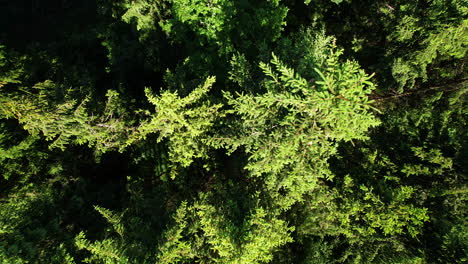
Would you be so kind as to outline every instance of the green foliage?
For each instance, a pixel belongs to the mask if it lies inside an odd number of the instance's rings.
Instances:
[[[80,103],[66,95],[63,99],[57,97],[56,91],[60,89],[60,86],[50,81],[45,82],[36,84],[31,92],[25,91],[22,93],[0,98],[2,105],[0,109],[0,113],[3,118],[16,118],[26,131],[35,136],[42,134],[46,140],[53,141],[50,145],[50,149],[57,148],[64,150],[67,144],[73,142],[77,144],[82,144],[87,143],[91,146],[96,144],[98,151],[103,152],[112,147],[112,141],[117,141],[114,136],[115,132],[123,128],[122,122],[115,118],[108,118],[113,115],[105,112],[101,120],[88,114],[86,106],[89,101],[87,97]],[[115,94],[108,92],[108,104],[107,108],[113,108],[114,98]],[[100,124],[99,120],[105,122]]]
[[[47,154],[38,150],[36,146],[37,142],[37,137],[31,136],[26,137],[25,139],[14,145],[9,145],[15,141],[14,138],[8,131],[5,124],[1,124],[0,126],[4,132],[0,136],[0,151],[1,175],[7,180],[11,178],[12,179],[16,176],[21,176],[21,178],[26,179],[39,173],[43,172],[43,161],[47,158]]]
[[[86,263],[95,263],[116,264],[131,263],[126,255],[126,252],[124,236],[124,229],[121,215],[115,214],[109,210],[95,205],[95,208],[106,220],[110,225],[111,230],[117,233],[118,237],[117,239],[107,238],[101,241],[90,242],[86,238],[84,233],[81,231],[75,239],[76,246],[81,250],[85,249],[91,253],[91,256],[83,260]]]
[[[329,53],[335,51],[331,48],[337,40],[331,36],[326,36],[324,32],[317,32],[310,28],[306,28],[299,31],[286,38],[281,39],[276,50],[280,57],[284,59],[286,63],[296,69],[299,74],[310,81],[314,81],[319,79],[322,77],[313,68],[323,69],[328,58],[335,56],[340,56],[343,50],[336,50],[340,54],[333,55]],[[336,63],[336,61],[331,63],[335,63],[332,67],[336,67]],[[295,49],[290,49],[291,46],[295,46]]]
[[[429,65],[437,60],[439,62],[452,59],[463,59],[465,56],[468,49],[464,43],[468,43],[468,20],[464,20],[461,25],[453,26],[455,27],[444,28],[439,32],[429,34],[428,38],[423,41],[424,48],[408,55],[396,59],[393,65],[392,70],[393,75],[399,84],[400,92],[402,92],[404,87],[413,87],[417,78],[422,78],[423,81],[427,81],[428,78],[427,73]],[[410,39],[412,34],[405,32],[401,32],[398,37],[400,41]],[[405,27],[410,25],[407,21],[403,21]]]
[[[425,209],[421,208],[415,208],[410,204],[406,204],[408,199],[411,198],[413,191],[410,187],[406,187],[396,190],[392,193],[393,198],[391,202],[385,202],[374,193],[374,191],[364,186],[360,186],[360,192],[352,189],[353,185],[349,182],[345,189],[337,192],[326,190],[316,190],[309,201],[305,203],[305,209],[306,213],[304,224],[298,228],[298,232],[303,235],[310,234],[323,236],[330,235],[336,236],[343,235],[349,237],[350,241],[356,242],[360,241],[364,237],[371,236],[377,233],[382,233],[385,235],[396,235],[408,232],[411,236],[416,236],[421,228],[424,222],[429,220]],[[363,227],[358,223],[364,223]]]
[[[187,168],[194,158],[207,156],[202,146],[202,140],[218,115],[217,111],[221,106],[203,102],[196,108],[188,108],[195,105],[205,95],[214,82],[214,78],[208,78],[206,82],[184,98],[180,98],[176,93],[166,92],[159,96],[153,96],[147,88],[146,95],[149,102],[156,106],[156,113],[152,116],[149,111],[143,111],[149,118],[140,122],[139,127],[132,126],[133,120],[129,120],[122,101],[116,91],[110,90],[106,93],[107,101],[101,116],[89,114],[86,106],[89,101],[88,97],[79,103],[75,100],[66,98],[63,103],[51,105],[53,92],[58,86],[50,81],[38,84],[32,88],[38,90],[37,94],[18,95],[0,98],[3,103],[0,112],[4,118],[16,118],[26,131],[35,136],[42,134],[46,140],[51,141],[50,148],[58,148],[64,150],[67,144],[87,144],[95,147],[97,153],[104,153],[110,150],[115,149],[122,151],[134,142],[145,139],[148,134],[159,133],[158,143],[167,137],[169,141],[170,159],[175,163]]]
[[[236,226],[223,212],[226,208],[218,208],[208,202],[206,197],[202,197],[191,205],[183,201],[174,213],[171,225],[162,233],[160,241],[155,250],[132,239],[131,228],[140,228],[128,221],[128,215],[114,213],[106,209],[95,207],[108,222],[110,226],[105,239],[94,241],[88,240],[82,232],[75,239],[76,244],[79,249],[84,249],[91,255],[83,261],[90,263],[182,263],[196,260],[206,263],[214,262],[229,263],[263,263],[271,260],[273,252],[280,246],[292,241],[289,235],[293,228],[287,226],[285,222],[274,218],[261,208],[250,213],[241,226]]]
[[[443,259],[453,261],[454,263],[458,262],[463,263],[461,262],[467,261],[468,252],[467,251],[468,240],[466,227],[466,223],[462,224],[453,226],[448,233],[444,235],[442,248],[443,252],[442,255],[443,257],[438,260],[443,261]]]
[[[250,213],[241,226],[234,225],[220,209],[203,201],[195,202],[193,206],[188,206],[185,202],[181,204],[174,216],[174,226],[163,235],[163,242],[159,249],[158,259],[159,263],[176,263],[195,259],[199,259],[203,262],[238,263],[264,263],[272,260],[272,252],[280,246],[292,241],[288,233],[294,230],[283,221],[273,217],[262,208],[258,208]],[[201,232],[202,236],[193,238],[192,234]]]
[[[60,224],[60,219],[56,214],[59,209],[54,200],[57,198],[57,193],[50,188],[41,186],[33,187],[29,186],[21,189],[3,198],[0,207],[0,263],[65,263],[70,264],[75,263],[74,258],[70,255],[67,247],[65,243],[68,235]],[[51,235],[62,234],[55,236],[56,240],[51,240]]]
[[[136,133],[129,138],[126,144],[131,144],[136,140],[142,140],[146,138],[148,134],[154,133],[158,134],[157,142],[161,142],[164,138],[168,140],[169,154],[169,159],[174,163],[186,167],[190,165],[195,158],[207,158],[207,150],[204,146],[207,133],[217,118],[223,116],[217,112],[221,106],[220,104],[212,104],[208,101],[202,101],[215,81],[215,78],[209,78],[201,85],[184,98],[179,97],[176,92],[165,91],[159,96],[155,96],[151,94],[149,89],[144,90],[149,102],[155,106],[155,113],[147,120],[142,122],[139,126]]]
[[[344,1],[342,0],[329,0],[332,2],[336,4],[339,4]],[[306,5],[310,4],[313,0],[304,0],[304,2]]]
[[[366,139],[365,132],[369,127],[375,126],[379,123],[368,111],[371,107],[367,97],[374,87],[369,81],[370,77],[360,70],[355,62],[338,63],[338,58],[342,51],[334,51],[334,46],[330,44],[329,56],[324,63],[321,70],[315,69],[322,79],[313,84],[300,76],[281,62],[274,54],[271,62],[275,68],[263,63],[259,64],[267,78],[262,82],[267,93],[259,95],[248,95],[240,94],[236,97],[229,94],[224,95],[233,109],[228,112],[240,116],[242,124],[239,135],[220,144],[226,144],[233,151],[240,147],[244,147],[249,156],[249,163],[246,167],[252,176],[265,177],[266,188],[277,196],[281,192],[286,192],[285,196],[274,198],[281,203],[280,208],[288,208],[305,193],[314,189],[320,178],[331,178],[326,161],[336,150],[336,142],[341,140]]]
[[[236,40],[230,38],[228,33],[239,30],[244,31],[243,34],[249,35],[254,34],[269,34],[268,39],[274,39],[278,38],[284,24],[284,19],[286,15],[287,9],[281,6],[278,0],[261,3],[256,3],[248,1],[239,3],[229,0],[199,1],[201,0],[188,1],[174,0],[172,3],[171,18],[160,22],[160,25],[167,34],[175,35],[175,38],[184,36],[189,31],[194,32],[199,39],[201,45],[206,43],[215,44],[224,48],[231,49],[231,42]],[[242,28],[249,23],[251,28]],[[247,11],[255,12],[255,15],[250,15]]]
[[[392,1],[290,0],[255,1],[251,0],[87,0],[40,3],[36,1],[8,1],[2,4],[0,43],[0,258],[0,263],[359,263],[461,263],[467,262],[467,115],[466,54],[468,9],[465,0]]]
[[[0,88],[5,85],[9,83],[18,83],[20,78],[24,71],[23,64],[26,58],[16,58],[9,53],[5,50],[5,46],[0,45]]]
[[[169,1],[165,0],[156,0],[152,1],[124,1],[124,5],[126,12],[122,16],[122,20],[130,24],[134,19],[136,22],[136,26],[137,30],[150,30],[154,29],[158,20],[162,20],[165,15],[167,11],[167,6]]]
[[[165,32],[170,33],[172,27],[177,26],[177,23],[182,23],[187,25],[195,31],[200,36],[206,37],[209,41],[218,39],[221,31],[227,29],[227,25],[223,22],[231,18],[229,10],[233,8],[233,4],[232,1],[215,0],[213,1],[178,1],[176,0],[172,2],[173,8],[174,18],[164,22],[161,25]]]

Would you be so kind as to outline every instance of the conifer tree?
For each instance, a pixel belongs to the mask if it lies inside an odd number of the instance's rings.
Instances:
[[[80,1],[8,1],[0,5],[0,35],[0,263],[388,263],[464,263],[468,260],[466,228],[467,123],[466,98],[467,5],[465,0],[390,1],[320,0],[240,0],[88,0]]]

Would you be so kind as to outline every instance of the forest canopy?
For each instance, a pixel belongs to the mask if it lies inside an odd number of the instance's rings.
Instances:
[[[95,264],[196,263],[248,264],[409,263],[468,263],[468,180],[467,77],[468,1],[462,0],[118,0],[0,1],[0,263]]]

